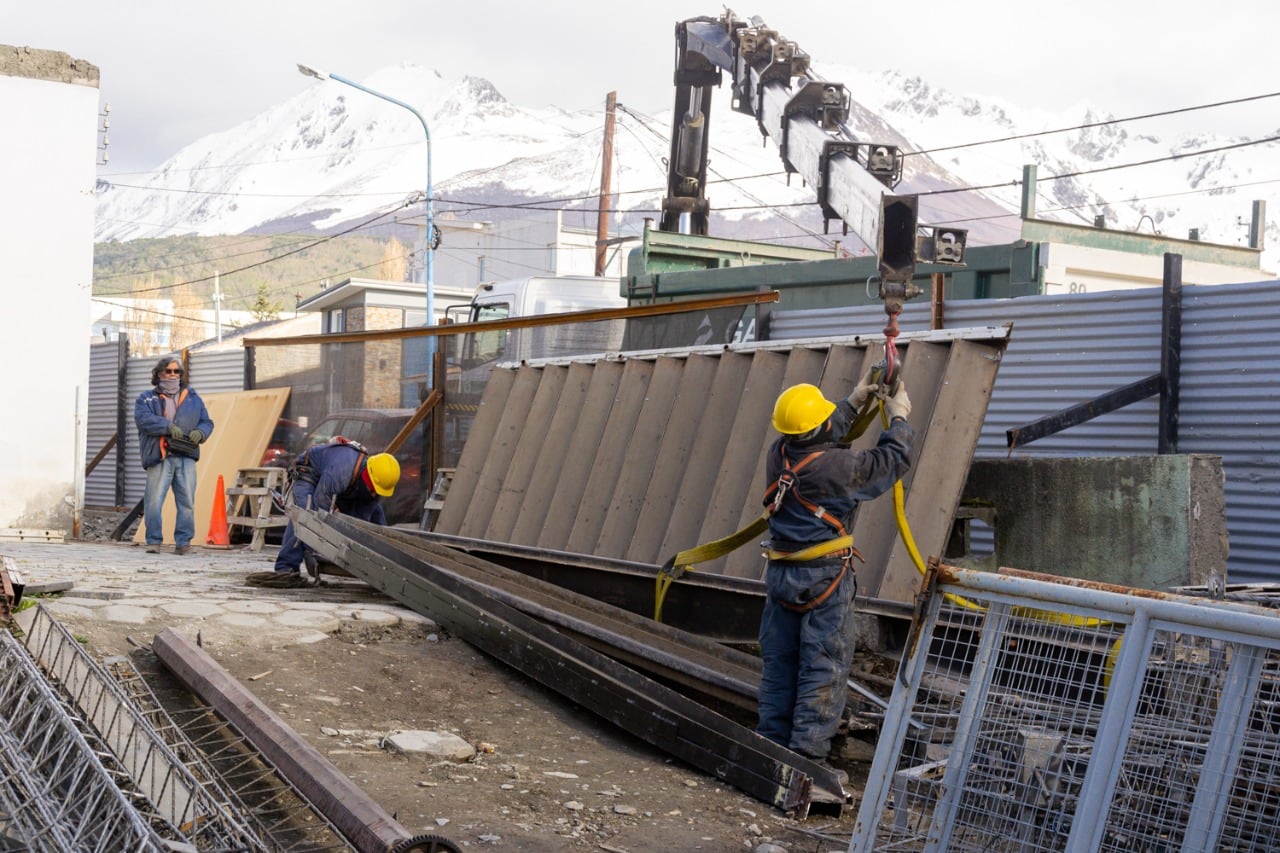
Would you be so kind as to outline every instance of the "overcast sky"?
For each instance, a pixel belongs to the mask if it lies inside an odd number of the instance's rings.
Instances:
[[[0,42],[63,51],[100,67],[102,101],[111,105],[111,161],[102,174],[153,168],[198,137],[234,126],[313,84],[294,69],[299,61],[359,80],[383,67],[409,60],[449,75],[470,74],[490,79],[509,100],[528,107],[601,108],[610,89],[630,108],[651,114],[671,107],[675,21],[722,13],[723,5],[685,0],[544,0],[538,3],[509,0],[368,0],[362,3],[327,0],[223,0],[210,4],[152,0],[62,0],[41,4],[25,0],[0,0]],[[870,71],[899,70],[960,93],[996,96],[1017,105],[1063,111],[1085,100],[1118,117],[1280,91],[1280,64],[1276,62],[1280,1],[1232,0],[1225,2],[1082,0],[1055,3],[985,0],[974,3],[818,2],[811,0],[746,0],[731,7],[741,17],[757,16],[808,52],[819,71],[825,62]],[[1212,130],[1254,137],[1274,134],[1280,126],[1280,100],[1265,100],[1250,107],[1194,113],[1186,120]]]

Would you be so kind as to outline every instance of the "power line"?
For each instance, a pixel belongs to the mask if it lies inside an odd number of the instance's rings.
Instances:
[[[1082,124],[1064,128],[1021,134],[986,140],[940,147],[911,152],[904,152],[904,156],[926,155],[967,148],[1077,131],[1147,119],[1161,117],[1266,99],[1280,96],[1280,92],[1276,92],[1205,104],[1192,106],[1122,118]]]

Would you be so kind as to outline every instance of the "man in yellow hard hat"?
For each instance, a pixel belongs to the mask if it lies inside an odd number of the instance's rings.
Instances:
[[[310,447],[297,458],[291,472],[291,494],[293,505],[316,510],[332,510],[380,525],[387,523],[380,499],[392,495],[400,477],[400,467],[396,458],[388,453],[371,454],[356,442],[337,436],[328,442]],[[291,519],[284,532],[281,548],[274,564],[275,572],[299,574],[301,564],[307,554],[307,548],[297,539]]]
[[[900,380],[892,390],[877,385],[868,372],[847,399],[830,402],[815,385],[801,384],[786,389],[777,399],[771,424],[782,435],[767,451],[765,504],[768,512],[770,538],[767,543],[766,600],[760,630],[762,667],[757,732],[818,762],[825,762],[844,710],[847,679],[854,651],[854,599],[857,585],[852,562],[856,555],[850,533],[857,504],[890,490],[909,468],[913,431],[907,421],[911,408],[905,385]],[[874,395],[880,397],[890,422],[873,449],[855,450],[842,443],[862,406]]]

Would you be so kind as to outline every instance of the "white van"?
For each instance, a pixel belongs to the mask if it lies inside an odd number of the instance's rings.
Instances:
[[[470,305],[469,322],[497,321],[532,316],[611,308],[625,308],[628,301],[621,295],[619,279],[587,276],[531,276],[526,278],[480,284]],[[464,365],[580,355],[617,350],[622,344],[623,324],[620,320],[484,332],[469,336],[463,358]]]

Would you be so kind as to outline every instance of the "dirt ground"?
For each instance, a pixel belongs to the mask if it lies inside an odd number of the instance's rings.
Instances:
[[[844,851],[855,811],[848,806],[840,819],[816,814],[801,822],[653,748],[442,631],[429,634],[381,628],[364,634],[337,634],[322,642],[272,649],[253,647],[209,649],[214,658],[412,833],[440,833],[457,845],[534,851],[587,850],[624,851]],[[397,753],[383,745],[384,737],[401,730],[448,731],[476,746],[477,756],[465,764]],[[138,629],[99,623],[83,630],[91,650],[102,656],[127,652],[144,673],[160,667],[147,648],[137,649]],[[855,791],[866,774],[866,763],[846,762]]]
[[[801,822],[671,757],[448,634],[447,625],[443,629],[373,628],[343,631],[319,642],[274,648],[252,645],[207,649],[219,663],[413,833],[438,832],[458,846],[536,851],[587,850],[622,851],[845,851],[873,747],[852,737],[838,739],[842,753],[832,762],[849,772],[854,801],[839,818],[816,814]],[[454,732],[477,749],[476,758],[464,763],[397,753],[384,745],[385,736],[404,729]],[[99,622],[84,629],[89,648],[99,655],[130,654],[142,672],[160,667],[136,627]]]

